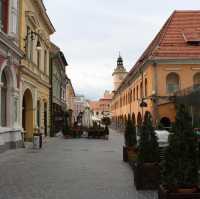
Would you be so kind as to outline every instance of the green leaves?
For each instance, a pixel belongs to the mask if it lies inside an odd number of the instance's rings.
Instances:
[[[154,128],[152,122],[152,118],[149,112],[146,112],[145,114],[143,123],[140,130],[140,134],[139,145],[138,149],[139,149],[138,157],[138,161],[139,163],[152,162],[158,162],[159,160],[159,152],[158,139],[154,130]]]
[[[162,180],[164,184],[176,187],[190,187],[194,185],[197,185],[198,181],[198,159],[197,138],[192,127],[192,120],[189,113],[188,109],[184,105],[180,105],[177,111],[176,120],[174,125],[173,132],[169,138],[169,145],[166,150],[164,163],[163,161],[162,166]]]
[[[136,131],[135,122],[131,120],[130,114],[128,117],[127,123],[126,121],[126,126],[124,135],[125,141],[125,145],[129,147],[131,146],[135,146],[137,143],[136,135]]]

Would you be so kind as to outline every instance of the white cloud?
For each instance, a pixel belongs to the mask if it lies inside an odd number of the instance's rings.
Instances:
[[[57,31],[52,38],[53,40],[63,51],[69,64],[67,72],[72,81],[77,93],[85,94],[89,98],[97,98],[101,96],[105,90],[112,89],[112,73],[116,65],[116,60],[118,55],[118,51],[121,51],[127,69],[130,69],[141,54],[170,15],[173,10],[178,9],[195,9],[199,7],[200,3],[195,0],[161,0],[148,1],[144,0],[137,1],[131,0],[89,0],[57,0],[56,2],[51,0],[45,0],[45,4],[48,12]]]

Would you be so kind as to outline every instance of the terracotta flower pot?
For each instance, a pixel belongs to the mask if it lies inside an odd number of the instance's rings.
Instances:
[[[188,188],[182,188],[176,189],[176,191],[169,190],[166,186],[162,185],[160,185],[158,192],[158,199],[199,199],[200,197],[200,189],[198,187]]]

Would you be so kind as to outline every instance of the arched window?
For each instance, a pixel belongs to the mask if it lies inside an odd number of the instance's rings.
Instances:
[[[7,97],[7,81],[5,71],[3,71],[1,79],[2,86],[1,89],[1,126],[4,126],[4,128],[7,124],[7,119],[6,121],[7,114],[6,116],[7,108],[7,103],[6,105]]]
[[[140,98],[144,97],[143,96],[143,83],[141,81],[140,86]]]
[[[130,103],[132,103],[132,89],[130,92]]]
[[[147,79],[145,79],[145,96],[146,98],[148,94],[147,93]]]
[[[200,86],[200,73],[196,73],[193,78],[193,82],[195,86]]]
[[[178,91],[179,89],[179,75],[175,73],[172,73],[168,74],[166,79],[167,91],[168,93],[172,93]]]

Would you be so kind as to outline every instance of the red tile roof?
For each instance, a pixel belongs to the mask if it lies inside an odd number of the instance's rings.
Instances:
[[[148,60],[159,59],[200,59],[200,46],[190,45],[189,41],[194,39],[199,40],[200,38],[200,9],[195,11],[174,11],[162,28],[144,52],[130,71],[118,89],[120,89],[125,82],[129,81],[131,76]]]
[[[156,46],[151,53],[152,58],[153,57],[159,57],[164,58],[162,57],[175,58],[200,58],[200,46],[192,46],[191,44],[187,43],[187,39],[190,39],[194,40],[194,38],[198,40],[200,37],[199,38],[200,26],[200,10],[198,11],[175,11],[168,20],[167,22],[162,29]]]

